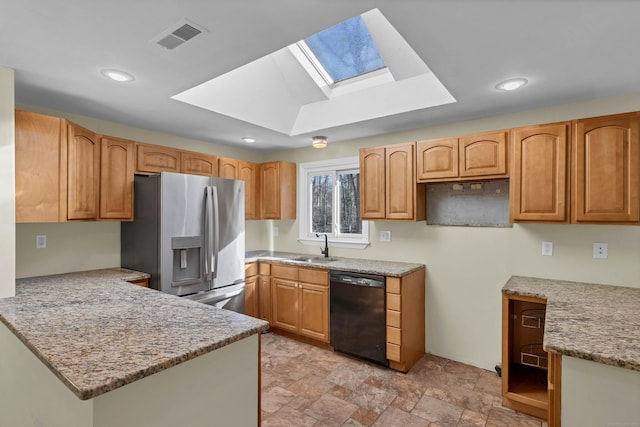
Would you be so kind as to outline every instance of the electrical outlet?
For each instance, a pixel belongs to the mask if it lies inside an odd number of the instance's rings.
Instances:
[[[278,237],[279,233],[279,228],[277,227],[273,227],[272,229],[272,233],[273,237]]]
[[[380,231],[379,234],[379,241],[382,242],[390,242],[391,240],[391,231]]]
[[[46,248],[46,235],[37,235],[36,238],[36,248]]]
[[[607,259],[608,257],[608,247],[607,243],[601,243],[595,242],[597,243],[593,243],[593,258],[596,259]]]
[[[553,242],[545,241],[543,241],[542,244],[542,255],[545,256],[552,256],[553,254]]]

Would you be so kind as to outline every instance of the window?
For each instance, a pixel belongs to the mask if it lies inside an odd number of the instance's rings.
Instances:
[[[315,244],[322,239],[316,237],[316,233],[326,233],[330,242],[335,246],[341,247],[364,248],[369,244],[368,237],[368,222],[360,220],[359,181],[359,170],[358,157],[299,164],[300,211],[300,231],[299,240],[304,244]]]
[[[385,67],[385,64],[361,16],[357,16],[311,36],[300,42],[301,47],[323,75],[329,74],[330,79],[329,84],[345,80],[371,72]]]

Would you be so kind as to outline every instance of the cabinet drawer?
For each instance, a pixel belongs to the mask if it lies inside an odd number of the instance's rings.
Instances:
[[[387,300],[387,309],[390,310],[400,311],[401,307],[401,299],[400,295],[387,293],[386,296]]]
[[[398,311],[391,310],[387,310],[386,315],[386,322],[387,326],[389,326],[399,328],[401,327],[401,321],[400,312]]]
[[[400,278],[394,277],[387,277],[386,282],[386,292],[389,293],[396,294],[400,294]]]
[[[386,353],[387,359],[391,361],[399,362],[401,361],[400,354],[400,346],[395,344],[390,343],[386,343]]]
[[[386,339],[388,343],[396,344],[401,347],[401,329],[395,327],[387,326],[386,331]]]
[[[294,267],[280,264],[273,264],[271,268],[271,275],[274,277],[298,281],[298,267]]]
[[[245,264],[245,278],[248,278],[257,275],[258,271],[258,266],[256,262],[251,263]]]
[[[265,276],[270,276],[271,274],[271,264],[262,262],[259,262],[259,274]]]
[[[299,282],[318,284],[328,286],[329,282],[328,270],[309,269],[301,268],[298,271]]]

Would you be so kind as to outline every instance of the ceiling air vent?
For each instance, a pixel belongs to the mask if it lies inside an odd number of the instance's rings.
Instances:
[[[173,25],[171,27],[152,39],[153,42],[167,49],[172,50],[197,36],[202,33],[209,31],[202,27],[190,21],[185,18]]]

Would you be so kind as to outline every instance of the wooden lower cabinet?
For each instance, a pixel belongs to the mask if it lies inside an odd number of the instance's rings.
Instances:
[[[271,309],[272,294],[271,283],[271,263],[259,262],[258,269],[259,267],[259,273],[257,285],[257,298],[258,302],[257,307],[258,313],[257,317],[270,323],[272,322]]]
[[[545,352],[542,348],[546,307],[546,300],[538,298],[503,294],[502,299],[502,394],[503,406],[547,420],[549,427],[558,427],[560,422],[561,355]]]
[[[272,304],[272,319],[271,323],[273,327],[287,331],[325,343],[329,343],[329,275],[328,270],[310,269],[278,264],[273,264],[271,268]]]
[[[258,298],[257,294],[258,272],[258,262],[245,263],[245,314],[254,317],[258,317]]]
[[[425,269],[423,268],[402,277],[386,277],[386,350],[390,369],[406,372],[425,354]]]

